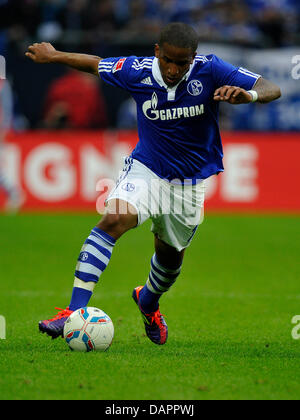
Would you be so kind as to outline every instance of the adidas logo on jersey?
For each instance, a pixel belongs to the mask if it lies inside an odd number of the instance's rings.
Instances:
[[[148,77],[144,79],[140,82],[143,84],[152,86],[153,84],[151,78],[152,77]]]

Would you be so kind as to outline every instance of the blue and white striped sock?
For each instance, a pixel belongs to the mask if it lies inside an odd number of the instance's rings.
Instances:
[[[75,275],[74,287],[71,302],[69,306],[70,310],[76,310],[87,305],[92,295],[95,284],[97,283],[101,275],[109,263],[116,240],[109,235],[107,233],[96,227],[91,232],[91,233],[85,242],[81,250],[76,268]]]
[[[168,291],[175,282],[181,271],[181,266],[176,269],[169,269],[161,265],[157,258],[155,253],[151,260],[151,270],[147,281],[145,286],[141,291],[139,297],[141,306],[144,312],[149,314],[156,311],[159,306],[158,302],[162,295]]]

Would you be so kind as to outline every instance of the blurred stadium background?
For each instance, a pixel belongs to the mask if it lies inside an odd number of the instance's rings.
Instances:
[[[299,182],[298,157],[300,149],[300,3],[296,0],[100,0],[0,0],[0,54],[6,61],[6,82],[2,88],[1,105],[6,117],[2,121],[2,131],[7,130],[5,152],[2,156],[2,172],[9,185],[17,185],[22,191],[22,209],[95,210],[96,184],[99,178],[115,178],[122,164],[121,157],[130,152],[137,140],[135,106],[126,92],[103,84],[95,78],[54,65],[42,66],[36,65],[23,56],[30,43],[46,41],[51,42],[57,49],[94,54],[101,56],[153,55],[153,46],[157,39],[161,26],[171,21],[185,21],[197,29],[201,38],[198,52],[202,54],[213,53],[234,64],[243,66],[273,81],[281,87],[283,94],[281,99],[267,106],[260,104],[235,107],[225,104],[221,107],[221,125],[223,133],[226,171],[224,175],[210,180],[207,197],[207,209],[219,210],[284,211],[299,212],[300,200],[297,190]],[[5,207],[5,194],[0,191],[0,206]]]

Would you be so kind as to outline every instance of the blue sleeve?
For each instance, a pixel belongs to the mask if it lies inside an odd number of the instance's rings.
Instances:
[[[236,67],[224,61],[216,56],[212,56],[212,72],[217,88],[227,85],[232,86],[237,86],[242,88],[246,90],[251,90],[257,81],[261,76],[241,67]]]
[[[132,66],[134,61],[136,57],[116,57],[114,58],[107,58],[100,61],[99,66],[99,74],[103,81],[111,85],[125,89],[130,91],[132,86],[135,81],[135,77],[136,75],[133,71]]]

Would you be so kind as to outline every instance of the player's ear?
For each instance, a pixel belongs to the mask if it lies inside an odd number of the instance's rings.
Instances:
[[[158,58],[159,58],[160,54],[160,48],[158,44],[155,44],[154,53],[155,51],[155,57]]]

